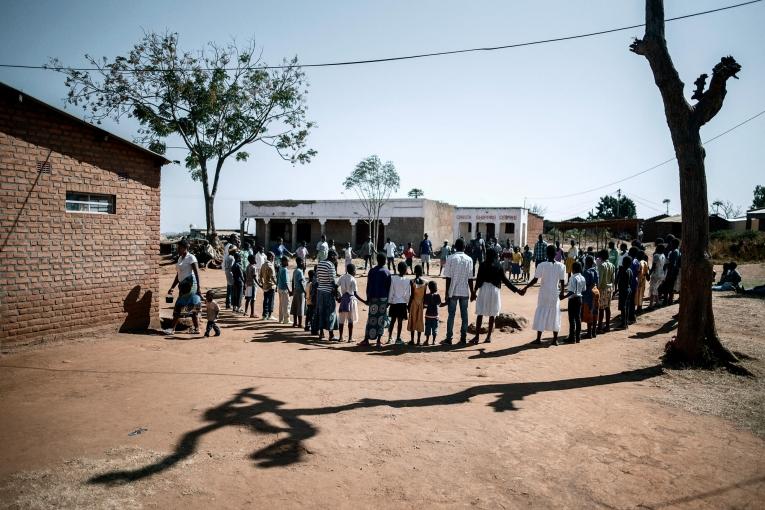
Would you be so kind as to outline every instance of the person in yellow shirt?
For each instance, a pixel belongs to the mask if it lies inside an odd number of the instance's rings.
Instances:
[[[521,267],[523,259],[519,246],[515,246],[511,258],[511,279],[514,281],[519,281],[521,278]]]

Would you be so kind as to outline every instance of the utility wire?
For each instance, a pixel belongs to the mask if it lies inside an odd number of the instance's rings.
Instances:
[[[529,199],[540,200],[548,200],[568,198],[589,193],[595,191],[603,189],[629,180],[658,168],[676,160],[676,156],[653,166],[615,181],[583,191],[563,195],[543,197],[525,197]],[[723,132],[703,142],[704,145],[714,141],[740,127],[765,114],[765,109]]]
[[[591,37],[643,27],[645,23],[574,35],[496,46],[471,48],[391,57],[360,60],[343,61],[323,63],[268,66],[259,66],[254,69],[281,69],[297,67],[308,68],[342,66],[399,61],[476,52],[503,50]],[[719,12],[758,3],[763,0],[751,0],[745,2],[708,10],[664,19],[665,23]],[[57,68],[59,67],[7,64],[0,64],[0,68],[39,69],[59,71],[63,69],[82,71],[100,71],[100,68]],[[118,71],[124,73],[147,72],[166,72],[163,70],[147,69]],[[237,68],[225,68],[202,68],[202,70],[209,71],[218,69],[229,70],[236,70]]]

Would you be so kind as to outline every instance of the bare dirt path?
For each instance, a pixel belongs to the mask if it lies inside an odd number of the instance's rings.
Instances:
[[[668,334],[662,329],[673,312],[671,308],[644,315],[636,327],[575,345],[533,348],[533,331],[497,335],[492,345],[454,349],[358,349],[352,345],[317,343],[292,327],[224,315],[222,337],[214,339],[114,334],[0,357],[0,507],[203,508],[374,508],[451,507],[504,508],[761,508],[765,497],[765,442],[739,423],[662,402],[674,389],[657,360]],[[752,346],[761,346],[765,340],[757,328],[762,300],[736,306]],[[522,299],[503,290],[503,308],[532,318],[536,300],[535,290]],[[202,272],[203,287],[223,285],[220,271]],[[754,402],[762,402],[761,386],[754,385]],[[170,287],[167,268],[162,288]],[[148,429],[137,435],[127,435],[138,428]]]

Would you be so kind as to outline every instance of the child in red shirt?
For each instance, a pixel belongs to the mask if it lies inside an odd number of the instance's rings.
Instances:
[[[407,249],[403,252],[408,270],[409,272],[413,272],[413,258],[415,257],[415,253],[412,247],[412,243],[410,241],[407,245]]]

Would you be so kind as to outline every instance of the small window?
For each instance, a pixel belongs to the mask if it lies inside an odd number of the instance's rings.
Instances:
[[[73,212],[102,214],[114,214],[116,210],[116,197],[113,195],[105,195],[74,192],[67,192],[66,197],[66,212]]]
[[[37,169],[38,173],[46,174],[50,174],[52,168],[50,162],[46,161],[38,161],[37,164]]]
[[[505,226],[504,233],[507,234],[513,234],[514,232],[514,223],[506,223]]]

